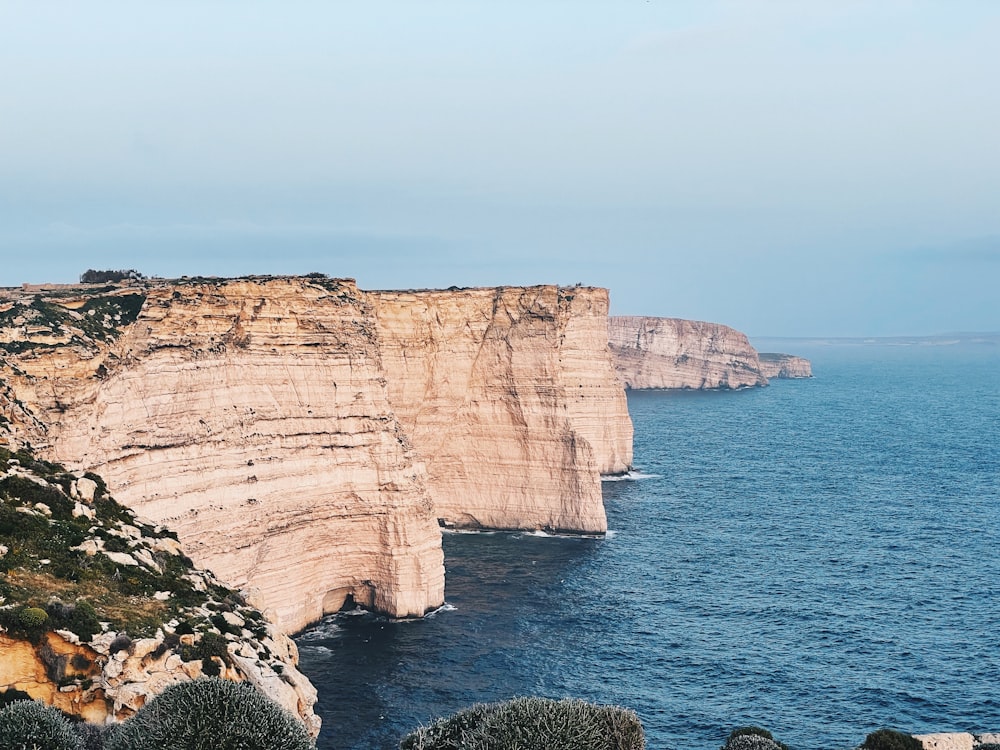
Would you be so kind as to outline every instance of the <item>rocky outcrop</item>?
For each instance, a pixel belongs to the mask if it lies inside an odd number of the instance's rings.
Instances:
[[[404,429],[427,466],[428,483],[438,516],[449,526],[480,528],[536,528],[567,532],[602,533],[607,529],[598,476],[603,472],[622,472],[631,466],[631,425],[624,396],[613,375],[604,336],[608,302],[606,289],[541,287],[371,293],[390,402]]]
[[[767,379],[789,379],[812,378],[811,362],[807,359],[793,355],[778,353],[759,353],[760,370]]]
[[[312,710],[317,698],[315,689],[297,669],[298,655],[294,642],[270,623],[239,594],[226,587],[209,572],[193,568],[174,535],[162,526],[151,524],[109,498],[100,477],[69,474],[60,465],[36,460],[30,450],[0,447],[0,571],[4,572],[0,607],[0,690],[16,690],[92,722],[103,723],[128,718],[168,685],[212,673],[236,681],[248,681],[300,719],[316,736],[321,722]]]
[[[614,366],[625,387],[631,389],[731,389],[767,385],[767,379],[761,371],[758,355],[745,334],[720,324],[669,318],[615,316],[608,319],[608,338]]]
[[[72,632],[47,632],[38,643],[0,633],[0,689],[22,691],[35,699],[92,723],[103,724],[125,720],[171,684],[196,679],[206,673],[201,657],[184,660],[183,649],[195,645],[195,635],[180,636],[178,647],[168,648],[169,637],[161,632],[155,637],[133,641],[113,653],[109,649],[121,638],[114,633],[107,633],[84,645]],[[293,715],[299,717],[313,736],[318,734],[321,722],[312,710],[317,698],[315,689],[296,667],[298,656],[294,642],[286,636],[274,633],[274,639],[266,639],[261,645],[268,648],[268,661],[262,661],[263,654],[247,642],[232,645],[228,665],[218,656],[212,658],[217,676],[234,681],[248,681]],[[272,666],[281,663],[280,672]]]
[[[613,377],[606,342],[607,291],[598,289],[545,287],[411,292],[362,292],[349,280],[316,278],[194,279],[93,291],[74,286],[48,290],[48,296],[9,293],[0,320],[17,331],[0,336],[2,376],[23,408],[14,415],[46,453],[77,470],[96,470],[106,478],[116,497],[146,516],[174,528],[190,557],[248,595],[289,633],[353,600],[397,617],[418,616],[443,603],[443,564],[438,517],[456,525],[600,533],[606,529],[598,474],[626,470],[631,462],[631,428],[623,393]]]

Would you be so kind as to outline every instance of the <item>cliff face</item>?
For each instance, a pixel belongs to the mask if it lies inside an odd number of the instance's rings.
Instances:
[[[763,375],[769,379],[786,379],[812,378],[811,362],[807,359],[793,355],[778,353],[759,353],[760,368]]]
[[[607,292],[603,289],[543,287],[371,293],[388,384],[389,399],[404,428],[427,465],[429,485],[438,517],[448,525],[478,528],[535,528],[579,532],[603,532],[607,529],[598,474],[626,470],[631,463],[631,427],[624,395],[614,378],[605,341]]]
[[[608,318],[609,343],[615,368],[625,386],[631,389],[698,389],[737,388],[766,385],[768,380],[761,371],[758,354],[744,334],[729,327],[719,324],[670,318],[619,316]]]
[[[353,600],[395,616],[418,616],[443,602],[444,576],[438,517],[457,525],[595,532],[606,530],[598,473],[624,471],[631,463],[631,428],[624,395],[611,370],[606,343],[606,291],[549,287],[409,292],[362,292],[351,282],[308,278],[152,283],[130,290],[55,289],[34,298],[0,302],[0,377],[9,388],[4,411],[44,452],[77,470],[95,470],[106,478],[117,499],[176,531],[194,561],[248,594],[288,633]]]
[[[444,570],[438,529],[422,472],[388,403],[370,311],[364,296],[350,283],[275,280],[264,283],[240,281],[151,288],[138,317],[113,344],[87,352],[65,347],[18,360],[27,377],[11,377],[16,390],[48,427],[48,452],[76,468],[94,469],[104,476],[118,498],[141,513],[176,530],[192,558],[234,586],[246,589],[285,631],[293,631],[342,606],[347,596],[395,616],[420,615],[443,602]]]

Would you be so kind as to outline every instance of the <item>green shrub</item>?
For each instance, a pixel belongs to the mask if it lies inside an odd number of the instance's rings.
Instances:
[[[81,720],[72,722],[73,729],[80,738],[82,744],[83,750],[103,750],[104,746],[104,740],[108,733],[110,726],[91,724]]]
[[[910,735],[899,731],[886,728],[882,728],[867,735],[865,740],[861,747],[865,750],[922,750],[922,743]]]
[[[0,709],[0,750],[84,750],[83,743],[68,720],[58,710],[34,701],[16,701]]]
[[[636,713],[619,707],[595,705],[578,700],[555,700],[533,697],[525,697],[494,704],[479,704],[408,734],[400,743],[401,750],[504,750],[511,748],[522,750],[642,750],[645,746],[643,729]]]
[[[105,750],[314,750],[314,745],[303,724],[251,685],[216,679],[200,679],[173,685],[147,704],[131,718],[111,731],[105,743]]]
[[[43,609],[35,607],[28,607],[21,610],[18,616],[21,623],[26,629],[36,629],[42,627],[48,618],[47,612]]]
[[[776,741],[770,731],[756,726],[747,726],[735,729],[730,733],[724,745],[722,750],[788,750],[787,745]]]
[[[88,642],[97,634],[102,632],[95,608],[87,601],[82,599],[73,604],[64,604],[60,602],[52,602],[47,608],[50,618],[55,629],[63,629],[75,633],[83,642]]]

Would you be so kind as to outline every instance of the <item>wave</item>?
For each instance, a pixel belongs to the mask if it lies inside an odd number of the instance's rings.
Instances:
[[[441,612],[457,611],[457,607],[447,602],[446,602],[439,607],[421,616],[417,617],[390,618],[390,621],[394,623],[407,623],[418,622],[433,618]]]
[[[602,475],[600,479],[604,482],[633,481],[638,481],[642,480],[662,478],[662,475],[654,474],[649,474],[638,471],[630,471],[623,474],[607,475]]]
[[[534,530],[530,531],[516,532],[513,534],[514,538],[532,537],[541,538],[568,539],[602,539],[606,537],[606,534],[563,533],[552,532],[548,532],[541,530]]]
[[[324,619],[310,627],[305,631],[296,636],[296,640],[301,643],[308,643],[312,641],[324,640],[335,636],[342,628],[329,617],[325,617]]]
[[[466,528],[442,527],[440,529],[442,533],[461,535],[493,535],[504,532],[498,530]]]

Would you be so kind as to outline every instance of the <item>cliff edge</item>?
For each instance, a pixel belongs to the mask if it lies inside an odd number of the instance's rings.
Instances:
[[[362,292],[352,281],[315,277],[155,280],[97,286],[37,287],[0,293],[0,409],[38,449],[76,471],[96,471],[104,476],[116,497],[145,516],[176,530],[189,555],[262,608],[286,632],[292,632],[353,601],[397,617],[420,616],[444,602],[444,572],[439,525],[602,533],[606,528],[598,474],[627,470],[631,462],[631,428],[625,397],[613,374],[606,336],[606,289],[543,287],[401,292]]]

